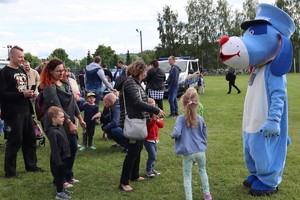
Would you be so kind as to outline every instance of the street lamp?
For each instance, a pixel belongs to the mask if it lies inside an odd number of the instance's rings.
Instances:
[[[142,31],[139,31],[137,28],[136,30],[140,35],[140,42],[141,54],[143,53],[142,46]]]
[[[12,47],[12,45],[7,45],[8,55],[8,60],[10,60],[9,56],[10,58],[10,50]]]

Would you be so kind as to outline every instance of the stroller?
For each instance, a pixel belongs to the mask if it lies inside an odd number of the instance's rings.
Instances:
[[[33,119],[34,125],[34,126],[36,137],[36,141],[38,141],[38,146],[45,146],[45,144],[46,140],[42,130],[39,124],[34,120]]]

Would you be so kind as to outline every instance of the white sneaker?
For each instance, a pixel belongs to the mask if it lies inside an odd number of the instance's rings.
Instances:
[[[65,182],[63,185],[64,190],[65,189],[68,189],[73,187],[73,185],[68,183],[69,182]]]

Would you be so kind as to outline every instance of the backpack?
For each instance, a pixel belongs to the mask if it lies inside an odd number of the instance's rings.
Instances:
[[[35,111],[37,118],[37,120],[41,121],[42,118],[46,112],[48,108],[48,107],[44,102],[43,91],[41,91],[37,96],[35,100]]]

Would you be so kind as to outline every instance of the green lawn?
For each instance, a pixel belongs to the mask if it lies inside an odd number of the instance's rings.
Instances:
[[[98,125],[94,140],[97,151],[78,152],[74,169],[75,175],[81,182],[74,185],[72,199],[95,199],[99,200],[136,199],[149,199],[153,200],[162,199],[181,200],[185,199],[181,165],[181,157],[177,157],[174,153],[173,148],[174,141],[169,137],[176,120],[165,118],[165,127],[161,131],[156,167],[163,175],[141,183],[134,182],[130,184],[137,190],[131,193],[121,192],[118,187],[122,164],[125,155],[120,148],[111,148],[113,142],[102,138],[102,133]],[[248,190],[242,186],[243,179],[248,175],[243,160],[241,128],[244,98],[246,91],[248,76],[238,75],[236,83],[243,93],[237,94],[234,88],[231,95],[227,95],[228,83],[223,76],[205,76],[206,89],[205,94],[200,96],[200,100],[204,106],[204,118],[207,124],[208,135],[207,168],[211,191],[214,199],[219,200],[245,200],[258,199],[248,195]],[[47,140],[46,147],[37,148],[38,164],[47,171],[43,173],[31,173],[25,172],[21,151],[19,152],[17,169],[20,179],[5,179],[3,169],[4,153],[5,149],[0,147],[1,170],[0,175],[0,199],[28,199],[32,200],[45,199],[54,199],[55,193],[55,188],[52,183],[52,178],[49,168],[49,144]],[[295,200],[300,198],[300,188],[299,179],[300,175],[299,162],[299,154],[300,150],[299,141],[299,133],[300,109],[299,105],[300,93],[300,75],[291,74],[287,75],[288,82],[289,108],[289,132],[293,143],[289,146],[283,180],[279,187],[279,193],[273,195],[271,199],[282,200]],[[193,169],[193,194],[195,200],[202,200],[203,196],[201,188],[201,183],[196,170],[196,165]],[[143,150],[140,172],[143,176],[147,157],[146,151]],[[167,101],[164,102],[166,114],[169,115],[169,105]],[[2,135],[0,143],[4,143]],[[82,137],[80,133],[80,143]]]

